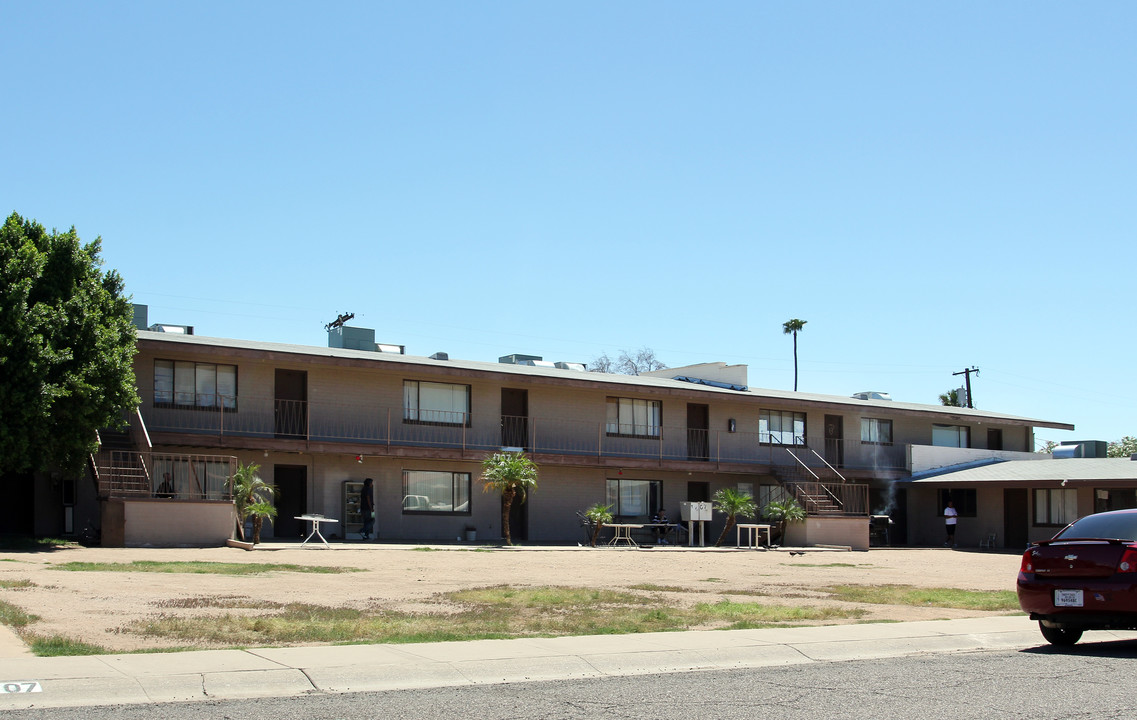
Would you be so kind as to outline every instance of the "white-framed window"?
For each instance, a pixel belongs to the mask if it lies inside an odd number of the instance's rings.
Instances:
[[[787,411],[760,410],[759,421],[759,442],[765,444],[795,445],[802,446],[806,444],[806,413]]]
[[[435,471],[423,470],[403,470],[403,505],[402,510],[404,514],[419,514],[423,513],[469,515],[470,511],[471,474],[466,472]]]
[[[861,418],[861,443],[884,444],[892,445],[893,437],[892,430],[894,425],[892,420],[873,418]]]
[[[607,435],[615,435],[635,437],[660,437],[662,421],[662,405],[660,401],[628,398],[608,397],[607,402],[606,431]]]
[[[154,361],[154,404],[179,407],[218,408],[234,411],[237,407],[237,366],[158,359]]]
[[[470,385],[404,380],[404,422],[444,425],[469,425],[470,413]]]
[[[618,517],[650,518],[661,507],[661,481],[617,478],[607,479],[606,504],[611,506],[613,514]]]
[[[1034,525],[1039,526],[1055,526],[1062,527],[1078,518],[1077,505],[1077,490],[1072,488],[1056,488],[1052,489],[1034,489]]]
[[[969,434],[969,428],[965,426],[961,426],[933,424],[932,433],[932,446],[947,447],[966,448],[970,447]]]

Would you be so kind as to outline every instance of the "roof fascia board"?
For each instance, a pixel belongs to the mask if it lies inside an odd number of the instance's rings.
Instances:
[[[1013,426],[1074,430],[1074,425],[1021,417],[976,412],[942,411],[936,406],[921,407],[893,401],[870,401],[811,395],[793,396],[752,387],[746,392],[688,383],[662,378],[604,374],[472,361],[437,360],[415,356],[388,354],[346,349],[258,342],[193,335],[178,335],[138,331],[137,346],[141,349],[160,351],[175,345],[183,352],[199,355],[215,354],[220,350],[231,356],[264,361],[313,363],[341,367],[374,368],[380,362],[395,371],[428,373],[451,377],[468,377],[472,374],[509,383],[523,378],[531,382],[554,386],[627,391],[650,395],[707,399],[711,397],[743,403],[758,403],[774,407],[805,407],[813,409],[868,414],[877,413],[890,416],[925,417],[941,422],[978,423],[987,422]]]

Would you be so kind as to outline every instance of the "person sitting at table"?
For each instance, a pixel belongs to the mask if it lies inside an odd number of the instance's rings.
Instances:
[[[170,473],[167,472],[163,474],[163,481],[159,486],[153,496],[153,497],[158,498],[170,499],[176,497],[176,492]]]
[[[652,522],[664,526],[655,528],[657,544],[668,544],[666,536],[670,529],[670,521],[667,512],[664,508],[660,508],[652,519]]]

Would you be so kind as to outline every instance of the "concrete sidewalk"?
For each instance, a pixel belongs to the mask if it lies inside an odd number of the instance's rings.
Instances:
[[[923,622],[752,630],[681,632],[416,644],[332,646],[47,658],[26,656],[0,658],[0,711],[7,708],[60,707],[289,696],[305,694],[374,691],[761,667],[887,657],[916,654],[1034,647],[1044,643],[1036,625],[1023,615]],[[1137,636],[1133,633],[1094,633],[1097,640]],[[37,682],[39,692],[16,692],[30,687]]]

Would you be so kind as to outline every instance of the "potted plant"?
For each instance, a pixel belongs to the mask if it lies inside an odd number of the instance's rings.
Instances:
[[[512,545],[509,524],[510,507],[515,498],[519,498],[519,502],[525,502],[528,490],[536,488],[537,482],[537,466],[521,452],[497,452],[485,458],[483,462],[481,479],[484,483],[484,491],[496,490],[501,492],[502,502],[502,531],[505,545]]]
[[[807,516],[803,507],[794,498],[785,498],[785,499],[768,503],[762,510],[763,518],[774,521],[777,525],[779,542],[783,542],[787,523],[794,522],[804,522]]]
[[[600,503],[596,503],[584,511],[584,518],[592,524],[591,543],[591,547],[595,547],[600,530],[604,524],[612,522],[613,518],[611,511],[611,505],[604,505]]]
[[[271,502],[277,495],[276,488],[264,482],[259,475],[260,466],[254,463],[249,465],[239,464],[233,476],[233,498],[236,514],[237,529],[242,541],[246,541],[244,525],[247,519],[253,518],[253,544],[259,543],[259,536],[264,518],[275,518],[278,512]]]
[[[712,498],[715,509],[727,515],[725,526],[714,546],[718,547],[722,545],[730,529],[734,527],[737,521],[736,517],[753,518],[756,511],[756,502],[750,495],[742,493],[733,488],[722,488],[716,492]]]

